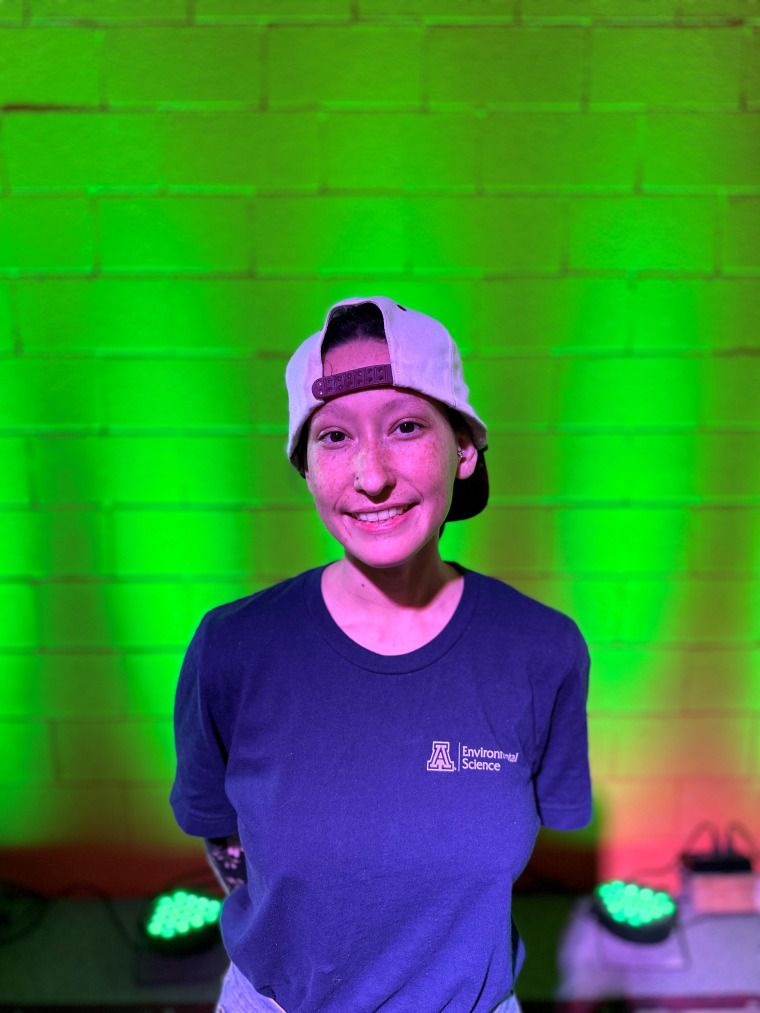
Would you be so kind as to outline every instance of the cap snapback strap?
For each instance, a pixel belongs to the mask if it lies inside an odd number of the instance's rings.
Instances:
[[[325,400],[350,392],[361,390],[393,385],[393,379],[391,365],[388,363],[362,367],[321,377],[312,383],[312,393],[316,399]]]

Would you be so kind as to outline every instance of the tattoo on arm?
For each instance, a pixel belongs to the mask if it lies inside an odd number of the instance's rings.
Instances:
[[[236,834],[228,837],[209,839],[204,839],[208,860],[211,867],[224,890],[228,894],[238,887],[247,882],[247,874],[245,856],[241,844],[239,836]]]

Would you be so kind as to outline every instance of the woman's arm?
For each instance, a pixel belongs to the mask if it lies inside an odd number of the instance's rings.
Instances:
[[[225,892],[229,894],[236,888],[247,882],[247,874],[245,858],[239,836],[235,835],[219,838],[205,838],[204,843],[210,865]]]

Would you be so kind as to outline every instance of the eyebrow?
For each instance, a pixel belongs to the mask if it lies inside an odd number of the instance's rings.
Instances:
[[[433,407],[425,398],[410,394],[398,392],[398,397],[389,399],[381,403],[379,410],[386,411],[391,409],[406,410],[411,401],[413,408],[418,408],[420,402],[422,402],[425,408],[429,409]],[[340,409],[340,397],[326,403],[318,409],[314,416],[319,415],[320,419],[325,418],[329,420],[331,416],[330,409],[335,408]],[[350,408],[346,409],[350,414],[355,414]]]

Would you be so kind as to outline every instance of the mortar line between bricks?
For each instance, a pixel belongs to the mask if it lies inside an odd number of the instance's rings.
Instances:
[[[270,85],[269,64],[269,32],[263,26],[259,31],[257,42],[259,99],[255,109],[260,112],[267,112],[270,108],[270,100],[269,89]]]
[[[431,33],[427,24],[421,26],[420,53],[420,68],[418,102],[419,114],[428,116],[432,114],[430,98],[430,67]]]
[[[29,492],[29,504],[32,510],[39,510],[41,505],[37,478],[41,473],[38,468],[37,454],[37,450],[39,443],[37,439],[28,436],[24,438],[24,447],[25,469]]]
[[[5,151],[6,141],[6,119],[5,115],[0,114],[0,193],[4,196],[10,195],[11,191],[10,180],[8,172],[6,155]]]
[[[754,34],[752,27],[746,27],[743,35],[740,59],[741,61],[739,76],[739,92],[738,103],[739,111],[746,114],[750,109],[750,105],[748,97],[748,89],[750,81],[750,68],[752,53],[753,36]]]
[[[19,657],[35,657],[66,656],[82,654],[90,656],[119,657],[165,655],[173,655],[178,652],[184,653],[187,645],[158,644],[136,645],[110,645],[106,646],[86,645],[63,645],[31,647],[16,647],[0,645],[0,656]]]
[[[6,654],[13,655],[48,657],[52,655],[78,655],[112,657],[118,657],[124,654],[146,655],[179,653],[181,658],[187,648],[187,639],[180,644],[149,645],[149,649],[141,651],[138,646],[129,645],[111,652],[97,645],[79,644],[66,645],[54,644],[47,644],[40,647],[39,651],[24,654],[12,651],[5,652],[0,647],[0,657]],[[668,652],[685,654],[698,653],[753,651],[760,647],[760,639],[739,640],[715,638],[711,640],[658,640],[658,649]],[[623,649],[623,645],[630,646],[631,650],[651,648],[651,640],[628,640],[624,641],[611,639],[607,641],[597,640],[589,643],[590,649]],[[266,583],[258,584],[248,593],[253,593],[261,588],[271,586],[279,581],[268,578]],[[280,575],[279,580],[287,579]]]
[[[242,569],[197,573],[117,573],[102,575],[47,575],[3,580],[1,586],[22,586],[37,590],[67,587],[96,588],[139,585],[168,586],[206,584],[245,583],[255,584],[265,577],[255,570]],[[688,571],[673,572],[651,571],[627,571],[623,573],[604,571],[577,571],[561,574],[556,571],[537,570],[505,564],[503,568],[514,580],[549,581],[565,580],[569,583],[605,583],[622,585],[645,582],[657,584],[664,582],[675,585],[725,584],[742,588],[753,585],[753,572],[709,571],[695,573]],[[745,640],[758,640],[754,634]],[[652,643],[645,639],[643,643]]]
[[[562,274],[554,267],[544,270],[533,268],[485,271],[473,269],[432,271],[426,268],[415,271],[376,271],[369,280],[365,269],[351,274],[341,270],[316,274],[305,271],[282,270],[232,271],[158,269],[154,271],[103,268],[96,280],[91,269],[4,269],[0,267],[0,280],[41,281],[125,280],[132,281],[233,281],[266,282],[270,281],[358,283],[381,282],[430,282],[469,281],[484,282],[518,280],[559,280],[566,278],[594,280],[627,280],[633,277],[643,280],[710,280],[716,277],[713,267],[706,269],[650,268],[633,270],[629,268],[598,269],[575,267]],[[760,277],[760,267],[732,269],[720,278],[727,281],[756,280]],[[599,199],[613,199],[606,195]]]
[[[83,424],[78,426],[42,424],[0,427],[0,438],[33,436],[42,439],[72,438],[145,437],[222,437],[249,438],[259,436],[279,436],[283,438],[287,435],[274,427],[230,426],[207,426],[194,428],[123,425],[101,426]],[[495,436],[524,435],[638,435],[645,436],[668,435],[702,435],[751,436],[760,432],[760,422],[745,423],[684,423],[680,425],[641,424],[635,426],[568,423],[538,424],[490,425],[488,431]]]
[[[63,775],[63,767],[62,758],[60,754],[60,744],[58,740],[57,729],[61,723],[46,716],[42,721],[47,727],[47,735],[50,752],[52,783],[58,785],[64,780]],[[20,721],[29,720],[29,715],[27,715]]]
[[[17,286],[16,279],[10,279],[7,286],[9,309],[11,321],[11,332],[12,344],[10,358],[23,358],[23,344],[20,329],[20,317]],[[1,355],[0,359],[4,359],[5,355]]]
[[[31,15],[27,26],[32,29],[48,29],[99,30],[104,29],[179,28],[186,27],[185,16],[181,18],[164,15],[159,17],[142,17],[126,18],[117,16],[111,17],[92,17],[56,15]],[[0,27],[15,27],[4,25]]]
[[[591,361],[676,360],[720,360],[741,358],[754,359],[760,356],[760,346],[693,347],[681,346],[665,347],[640,345],[629,348],[623,341],[620,345],[600,347],[571,345],[536,348],[528,346],[498,346],[482,345],[462,354],[463,362],[501,361],[508,362],[528,361],[543,362]],[[19,348],[0,355],[0,361],[19,361],[27,363],[92,362],[107,364],[120,362],[146,363],[236,363],[248,365],[264,362],[287,363],[289,353],[271,352],[238,346],[226,348],[179,348],[169,351],[163,346],[100,348],[69,348],[37,346],[22,347],[19,340]]]
[[[721,278],[726,277],[723,268],[724,258],[725,224],[729,198],[728,194],[722,192],[717,198],[715,202],[714,223],[713,222],[714,234],[714,268],[716,277]]]
[[[760,183],[734,184],[697,184],[643,183],[643,166],[636,169],[632,183],[581,183],[575,184],[481,183],[477,177],[477,169],[473,182],[454,187],[441,185],[364,188],[329,186],[325,179],[322,185],[310,183],[297,188],[289,189],[251,184],[230,185],[216,184],[159,184],[136,187],[114,184],[69,185],[58,187],[47,186],[9,185],[1,195],[6,199],[73,199],[100,198],[119,200],[148,200],[153,201],[179,199],[252,199],[304,200],[313,198],[424,200],[438,198],[463,199],[505,197],[528,198],[561,198],[565,196],[610,198],[651,197],[657,196],[707,199],[722,195],[751,198],[760,196]],[[481,109],[472,116],[478,123],[488,115]]]
[[[313,505],[310,500],[244,497],[212,498],[204,499],[177,496],[152,499],[112,497],[97,499],[72,500],[62,497],[50,497],[22,502],[0,503],[0,516],[17,514],[34,515],[53,515],[134,513],[193,512],[233,513],[238,512],[251,513],[275,511],[296,512],[310,512]],[[545,512],[587,510],[628,511],[685,511],[691,514],[710,513],[742,513],[760,506],[760,495],[688,494],[644,497],[620,496],[601,497],[580,493],[548,493],[544,494],[496,494],[489,497],[489,505],[499,509]],[[284,454],[281,463],[285,467]]]
[[[589,108],[593,62],[593,30],[588,26],[583,32],[582,63],[580,91],[580,112],[588,114]]]
[[[644,281],[720,281],[730,282],[757,281],[760,277],[760,268],[750,270],[744,269],[717,274],[714,270],[672,271],[655,269],[636,271],[617,269],[605,271],[570,268],[564,274],[553,267],[550,273],[533,270],[502,272],[490,272],[486,275],[475,272],[452,274],[448,272],[430,277],[428,272],[418,274],[401,272],[389,276],[378,271],[371,282],[358,274],[354,277],[326,274],[316,278],[305,274],[293,277],[289,275],[259,272],[207,274],[163,273],[145,274],[113,273],[105,269],[97,275],[91,271],[44,273],[0,272],[0,281],[41,282],[100,282],[104,284],[114,281],[153,282],[157,281],[238,282],[251,282],[335,283],[368,284],[411,282],[426,282],[447,283],[463,282],[556,281],[629,281],[633,279]],[[192,358],[197,354],[191,346],[186,346],[181,354]],[[119,354],[131,354],[125,344]],[[203,354],[212,354],[216,350],[208,348]],[[219,349],[219,355],[227,355],[226,351]],[[0,358],[7,357],[0,352]],[[694,346],[696,350],[704,346]]]
[[[316,115],[318,147],[317,156],[317,193],[321,195],[327,192],[327,185],[329,173],[328,168],[328,141],[330,121],[330,114],[324,111],[320,111]],[[268,195],[262,190],[256,195],[263,197]]]
[[[647,144],[649,124],[648,116],[640,113],[635,113],[635,160],[633,189],[636,194],[645,195],[651,191],[645,186],[645,179]]]

